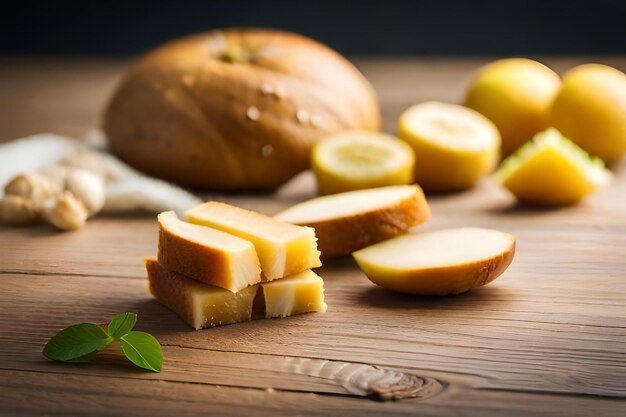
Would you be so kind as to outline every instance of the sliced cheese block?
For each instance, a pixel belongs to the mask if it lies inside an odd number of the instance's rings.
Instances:
[[[312,199],[298,204],[276,215],[275,219],[299,225],[305,225],[315,228],[318,239],[318,247],[324,257],[347,255],[357,250],[405,232],[411,228],[425,222],[431,218],[431,211],[420,187],[416,185],[399,185],[342,193]]]
[[[217,286],[235,292],[261,281],[261,273],[259,261],[254,246],[248,241],[221,231],[184,222],[178,219],[174,212],[165,212],[158,215],[159,232],[158,261],[163,267],[211,285]]]
[[[266,317],[285,317],[297,314],[309,312],[324,312],[328,309],[324,299],[324,286],[323,279],[316,274],[311,269],[282,279],[261,284]]]
[[[236,323],[251,320],[253,303],[258,289],[258,285],[248,287],[236,293],[217,287],[205,284],[164,268],[154,258],[145,258],[145,264],[148,275],[150,291],[159,302],[173,311],[196,330],[209,327]]]
[[[317,243],[314,229],[280,222],[264,215],[218,202],[209,202],[185,212],[189,222],[218,229],[252,242],[258,255],[265,280],[269,281],[306,270],[312,268],[321,266],[320,253],[317,249]]]

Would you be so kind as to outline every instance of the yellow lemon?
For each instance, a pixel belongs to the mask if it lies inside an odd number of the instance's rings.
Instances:
[[[626,75],[618,70],[601,64],[587,64],[576,67],[565,75],[561,89],[554,102],[551,114],[552,125],[577,144],[591,154],[600,157],[608,164],[612,164],[621,158],[626,152]]]
[[[465,105],[479,112],[491,120],[497,127],[502,137],[502,152],[505,156],[510,154],[536,134],[549,126],[550,106],[559,89],[560,79],[556,73],[541,63],[526,58],[509,58],[495,61],[481,68],[470,85],[465,100]]]
[[[381,133],[354,131],[348,131],[330,136],[319,142],[313,147],[311,166],[317,178],[318,190],[321,195],[393,185],[404,185],[413,183],[413,173],[415,158],[413,151],[407,144],[393,136]]]
[[[398,124],[398,136],[406,141],[413,149],[416,155],[415,172],[415,181],[427,191],[451,191],[469,188],[493,169],[499,157],[500,137],[496,127],[486,118],[473,110],[457,105],[434,102],[426,102],[414,106],[408,109],[400,116]]]
[[[602,160],[590,156],[583,150],[561,134],[556,129],[552,128],[538,134],[530,141],[503,162],[495,175],[509,191],[513,193],[520,201],[540,205],[557,205],[574,204],[599,187],[609,183],[612,177],[611,173],[605,169]]]

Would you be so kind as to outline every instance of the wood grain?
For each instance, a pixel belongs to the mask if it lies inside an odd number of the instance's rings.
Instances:
[[[434,218],[424,229],[470,225],[498,228],[518,236],[517,258],[504,276],[487,287],[458,297],[422,298],[393,294],[373,286],[348,258],[326,262],[319,272],[324,278],[329,312],[277,320],[262,320],[196,332],[148,296],[142,259],[156,252],[156,223],[153,216],[98,217],[77,232],[57,233],[43,226],[26,229],[0,229],[0,415],[199,415],[208,413],[222,415],[486,415],[622,415],[626,402],[626,185],[625,164],[616,168],[615,184],[574,207],[541,211],[516,205],[509,195],[488,179],[472,190],[458,194],[429,196]],[[0,140],[44,131],[81,136],[98,123],[98,113],[125,63],[108,61],[9,59],[0,59]],[[155,334],[164,346],[164,371],[160,374],[145,373],[130,366],[112,350],[91,365],[50,363],[40,353],[45,341],[58,330],[77,321],[103,322],[124,309],[139,313],[138,328]],[[358,61],[376,87],[382,101],[386,129],[393,132],[396,115],[408,105],[424,100],[458,101],[469,73],[486,60],[436,60]],[[354,394],[340,380],[312,370],[358,367],[364,364],[439,381],[444,389],[428,397],[380,403]],[[209,197],[272,214],[314,194],[313,177],[307,172],[273,194],[204,195]],[[589,59],[547,60],[559,71]],[[617,58],[604,61],[624,70],[626,59]]]
[[[12,405],[7,410],[15,414],[36,416],[57,414],[66,416],[79,415],[98,415],[119,416],[129,415],[131,411],[133,416],[193,416],[210,414],[224,416],[258,415],[287,416],[301,415],[320,416],[331,415],[354,416],[378,416],[391,413],[398,416],[478,415],[483,416],[554,416],[555,410],[566,401],[569,405],[567,416],[586,417],[593,413],[604,416],[618,416],[616,412],[624,403],[614,399],[598,399],[586,397],[567,397],[564,401],[555,396],[527,393],[514,393],[482,390],[450,389],[443,395],[428,403],[405,401],[386,403],[364,400],[352,397],[320,395],[300,392],[261,390],[246,388],[139,379],[116,384],[114,378],[88,375],[68,375],[64,373],[41,373],[22,371],[0,371],[0,403]]]

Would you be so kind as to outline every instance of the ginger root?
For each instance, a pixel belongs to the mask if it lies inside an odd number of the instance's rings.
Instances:
[[[106,190],[103,178],[95,173],[82,169],[55,166],[45,168],[35,173],[20,174],[13,178],[5,187],[5,196],[0,202],[0,223],[11,225],[26,225],[42,220],[62,230],[73,230],[82,227],[88,218],[96,214],[103,208],[106,198]]]
[[[47,178],[37,173],[19,174],[6,184],[5,189],[5,194],[19,196],[35,201],[42,201],[56,193],[55,191]]]
[[[0,202],[0,223],[17,226],[32,224],[38,220],[38,214],[34,208],[30,199],[17,195],[6,195]]]
[[[89,171],[82,169],[70,169],[68,172],[65,182],[65,189],[70,192],[83,204],[87,211],[88,216],[90,217],[99,212],[104,206],[106,199],[105,183],[101,176]]]
[[[88,211],[83,203],[71,192],[67,190],[47,200],[44,204],[43,209],[40,214],[43,219],[52,225],[62,230],[73,230],[81,228],[86,222],[88,215]]]

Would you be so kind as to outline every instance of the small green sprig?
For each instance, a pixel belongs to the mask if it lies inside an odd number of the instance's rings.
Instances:
[[[51,338],[43,349],[43,355],[51,360],[67,362],[88,362],[96,356],[97,352],[113,342],[119,342],[126,357],[137,366],[155,372],[161,372],[163,356],[161,347],[157,339],[147,333],[139,331],[131,331],[137,322],[137,314],[130,312],[125,312],[114,317],[105,330],[99,325],[91,323],[82,323],[71,326],[61,331]]]

